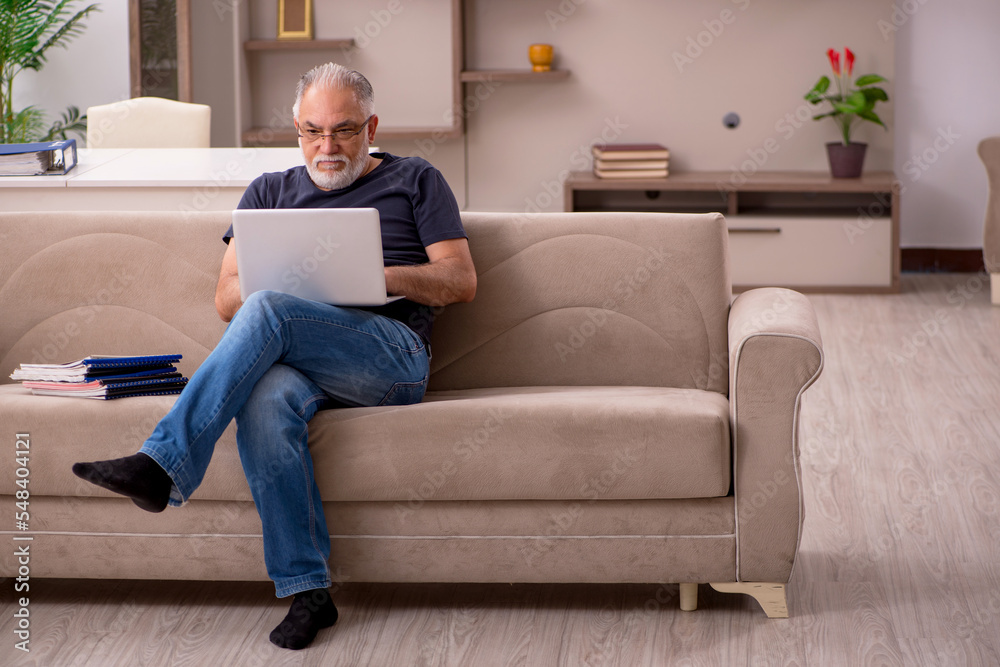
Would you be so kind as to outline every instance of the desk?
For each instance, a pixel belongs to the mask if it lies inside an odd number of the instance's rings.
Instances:
[[[252,180],[263,173],[284,170],[304,163],[300,148],[163,148],[159,149],[80,149],[77,166],[65,176],[0,176],[0,211],[70,210],[230,210],[236,207],[244,191]]]

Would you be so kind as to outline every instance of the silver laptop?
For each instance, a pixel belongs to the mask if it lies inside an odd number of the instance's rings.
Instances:
[[[273,290],[324,303],[346,306],[379,306],[404,297],[387,297],[378,210],[372,208],[316,209],[236,209],[232,213],[241,296],[244,301],[255,291]]]

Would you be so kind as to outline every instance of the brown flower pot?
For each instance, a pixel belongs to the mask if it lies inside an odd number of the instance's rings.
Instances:
[[[852,143],[845,145],[840,142],[826,143],[832,178],[856,178],[861,177],[867,144],[863,143]]]

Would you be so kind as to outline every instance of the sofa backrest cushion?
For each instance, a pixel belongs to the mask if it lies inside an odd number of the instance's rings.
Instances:
[[[61,363],[93,354],[134,354],[183,353],[179,368],[190,374],[212,350],[226,328],[214,309],[214,295],[225,247],[221,239],[231,221],[231,212],[182,213],[176,212],[0,212],[0,350],[0,382],[10,382],[9,375],[20,363]]]
[[[628,385],[678,387],[728,393],[727,321],[731,296],[726,223],[720,214],[606,213],[554,213],[527,215],[504,213],[462,213],[478,275],[477,297],[470,303],[449,305],[434,321],[430,390],[448,390],[486,387],[562,385]]]
[[[474,302],[447,306],[434,323],[431,389],[445,390],[495,386],[630,385],[695,388],[728,393],[727,321],[730,295],[725,221],[718,215],[591,213],[518,215],[505,213],[462,213],[480,280]],[[0,383],[22,362],[64,362],[92,354],[182,353],[181,370],[190,374],[212,350],[226,328],[214,311],[214,294],[225,247],[220,239],[232,219],[229,211],[189,213],[169,212],[0,212]]]

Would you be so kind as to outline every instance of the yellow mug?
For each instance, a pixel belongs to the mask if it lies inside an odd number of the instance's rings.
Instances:
[[[529,59],[532,64],[532,69],[537,72],[550,71],[553,58],[553,47],[549,44],[531,44],[528,50]]]

